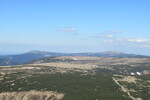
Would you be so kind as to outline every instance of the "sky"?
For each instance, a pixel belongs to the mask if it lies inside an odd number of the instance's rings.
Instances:
[[[0,54],[19,53],[25,52],[33,50],[37,50],[55,52],[69,52],[67,53],[76,52],[92,52],[115,51],[119,51],[127,53],[150,55],[150,5],[150,0],[0,0]]]

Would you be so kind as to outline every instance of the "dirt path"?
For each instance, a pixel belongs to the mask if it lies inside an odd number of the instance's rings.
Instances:
[[[120,84],[119,83],[113,76],[112,78],[117,85],[121,87],[122,91],[127,93],[129,97],[133,100],[138,100],[132,96],[131,95],[129,91]]]

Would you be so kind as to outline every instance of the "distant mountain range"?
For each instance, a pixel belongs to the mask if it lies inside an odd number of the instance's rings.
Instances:
[[[34,60],[47,57],[63,56],[91,56],[95,57],[93,56],[98,57],[147,57],[149,56],[140,55],[132,54],[128,54],[120,52],[114,51],[100,52],[92,53],[94,52],[88,53],[63,53],[53,52],[39,51],[33,50],[35,51],[31,51],[26,53],[15,55],[1,55],[0,58],[0,66],[11,65],[17,65],[24,64],[33,60]]]

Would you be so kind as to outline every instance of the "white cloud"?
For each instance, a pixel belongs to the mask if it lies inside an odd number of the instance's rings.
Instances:
[[[58,31],[71,32],[76,32],[80,30],[76,29],[75,29],[71,27],[67,27],[69,28],[64,28],[58,29]]]
[[[108,35],[101,35],[97,37],[107,38],[111,38],[115,37],[111,34],[106,34]]]
[[[106,37],[111,38],[115,37],[113,35],[109,34],[107,35],[104,36]]]
[[[114,40],[120,42],[124,42],[137,43],[150,43],[150,40],[149,39],[139,38],[117,38]]]
[[[127,41],[130,42],[134,42],[141,43],[150,42],[150,40],[146,39],[138,38],[128,38]]]
[[[99,35],[94,37],[97,38],[105,38],[103,39],[109,38],[110,39],[115,37],[111,34],[106,34],[108,35]]]
[[[147,45],[139,45],[142,47],[150,47],[150,45],[146,44]]]
[[[99,33],[110,34],[114,34],[119,33],[123,33],[123,32],[115,30],[112,30],[108,31],[104,31]]]
[[[103,40],[104,43],[108,43],[112,45],[119,45],[123,46],[123,45],[134,47],[132,46],[141,47],[150,47],[150,39],[138,38],[111,38]]]
[[[113,34],[116,33],[122,33],[124,32],[118,31],[105,31],[100,33],[102,34],[98,36],[94,36],[97,38],[100,38],[101,42],[113,45],[127,46],[131,47],[135,46],[136,47],[150,47],[150,39],[142,38],[128,37],[130,38],[124,37],[120,37],[119,34],[118,35],[117,37],[117,34]]]
[[[98,38],[117,38],[115,37],[116,36],[116,33],[124,33],[120,31],[117,31],[117,30],[103,31],[103,32],[100,32],[101,35],[95,37],[98,37]],[[115,36],[114,35],[115,35]]]

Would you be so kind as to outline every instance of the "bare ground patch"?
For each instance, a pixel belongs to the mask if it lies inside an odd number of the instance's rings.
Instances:
[[[61,100],[64,96],[64,94],[51,91],[24,91],[20,92],[6,92],[0,93],[0,100]]]
[[[96,65],[84,64],[74,64],[63,62],[65,63],[60,62],[62,63],[46,63],[34,64],[30,64],[34,66],[38,65],[39,67],[39,65],[44,66],[51,66],[61,68],[75,68],[84,69],[88,69],[97,68],[97,66]]]
[[[138,81],[136,80],[140,80],[132,76],[125,76],[121,79],[116,79],[119,81],[123,81],[129,83],[136,83]]]

